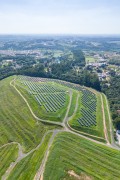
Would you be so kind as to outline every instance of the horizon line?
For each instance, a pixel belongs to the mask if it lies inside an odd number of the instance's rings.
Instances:
[[[76,33],[0,33],[0,36],[120,36],[120,34],[108,34],[110,33],[106,34],[102,34],[104,33],[98,34],[84,34],[80,33],[82,34]]]

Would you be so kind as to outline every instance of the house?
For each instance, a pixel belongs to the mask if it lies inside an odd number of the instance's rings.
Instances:
[[[117,130],[116,133],[116,137],[118,141],[119,146],[120,144],[120,130]]]

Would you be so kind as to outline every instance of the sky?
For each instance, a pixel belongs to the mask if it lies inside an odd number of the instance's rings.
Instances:
[[[0,34],[120,34],[120,0],[0,0]]]

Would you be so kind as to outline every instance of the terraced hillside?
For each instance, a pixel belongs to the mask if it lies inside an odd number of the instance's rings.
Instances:
[[[45,120],[49,120],[53,121],[62,122],[64,121],[65,114],[67,110],[68,105],[71,97],[72,101],[70,105],[70,110],[68,114],[69,118],[67,124],[72,128],[78,131],[93,135],[94,136],[101,137],[103,141],[106,138],[104,132],[104,115],[102,111],[104,111],[103,107],[102,106],[102,98],[100,93],[84,87],[70,83],[62,81],[48,79],[40,78],[35,78],[22,76],[18,76],[15,82],[14,82],[16,86],[23,95],[25,96],[33,110],[36,115],[40,118]],[[76,113],[75,111],[76,108]]]
[[[0,81],[0,105],[1,103],[0,110],[0,151],[2,166],[0,170],[1,174],[0,175],[3,175],[5,171],[6,171],[10,164],[17,156],[16,146],[19,147],[17,144],[19,143],[21,147],[21,151],[24,153],[30,152],[32,149],[36,148],[36,146],[40,144],[45,133],[49,131],[49,130],[53,130],[57,127],[54,125],[50,125],[44,124],[39,121],[36,121],[36,120],[32,115],[29,110],[24,101],[19,95],[17,91],[10,85],[11,80],[12,81],[13,77]],[[4,148],[4,145],[8,145],[6,146]],[[3,157],[7,158],[9,159],[3,159],[5,158]],[[12,149],[11,145],[12,146],[14,147]],[[15,155],[12,153],[15,152]],[[11,143],[15,143],[15,145],[13,144]],[[5,168],[4,169],[4,170],[1,169]]]
[[[62,87],[58,84],[54,82],[50,82],[46,79],[41,79],[35,80],[38,78],[33,78],[21,76],[19,76],[15,82],[21,93],[26,97],[33,109],[37,116],[41,118],[46,120],[46,119],[54,121],[60,121],[60,123],[65,115],[69,101],[69,92],[66,92],[66,88]]]
[[[4,180],[7,179],[24,179],[22,180],[31,179],[71,179],[80,178],[77,176],[82,176],[82,178],[103,179],[110,176],[117,179],[119,174],[118,172],[119,164],[119,148],[113,143],[112,126],[107,101],[104,95],[91,89],[67,82],[52,79],[36,78],[24,76],[13,76],[0,81],[0,99],[1,103],[0,110],[0,161],[2,162],[0,165],[0,179]],[[111,168],[109,165],[108,160],[113,162]],[[102,168],[98,173],[97,166]],[[103,160],[108,158],[108,159],[103,164]],[[94,172],[91,171],[94,166]]]
[[[120,176],[120,170],[119,172],[120,164],[120,151],[114,150],[99,144],[85,140],[85,139],[72,134],[64,132],[65,133],[59,133],[56,137],[50,150],[50,155],[47,162],[44,174],[44,180],[50,180],[55,179],[53,180],[64,179],[106,179],[104,180],[112,179],[119,180]]]

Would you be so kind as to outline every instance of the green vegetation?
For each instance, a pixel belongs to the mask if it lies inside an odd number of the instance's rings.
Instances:
[[[1,148],[0,149],[0,180],[2,176],[6,171],[10,165],[11,163],[15,161],[18,155],[18,145],[16,144],[9,144]]]
[[[88,56],[85,58],[87,63],[95,62],[95,58],[91,57],[92,56]]]
[[[111,138],[110,125],[109,116],[107,106],[106,99],[104,94],[102,94],[104,106],[105,117],[106,121],[107,131],[109,141],[111,144]]]
[[[48,120],[61,122],[65,118],[65,125],[68,119],[72,117],[69,122],[71,127],[75,130],[77,130],[87,138],[92,138],[97,141],[105,143],[101,102],[102,94],[86,87],[62,81],[43,79],[39,79],[28,77],[23,77],[30,79],[27,81],[22,81],[19,79],[12,81],[14,77],[10,77],[0,82],[0,100],[2,105],[0,108],[0,146],[8,143],[15,142],[20,144],[24,153],[28,152],[30,153],[17,163],[10,173],[8,179],[12,180],[17,179],[25,180],[28,179],[33,180],[41,164],[49,143],[52,133],[49,132],[45,137],[45,134],[50,130],[61,128],[58,126],[52,125],[46,123],[42,123],[33,117],[26,103],[14,87],[9,84],[12,82],[27,100],[35,115],[44,120]],[[105,179],[109,178],[110,176],[117,179],[119,174],[118,170],[120,166],[120,163],[118,159],[120,155],[116,150],[110,149],[108,147],[100,145],[79,137],[69,132],[61,132],[56,137],[51,147],[44,175],[44,179],[65,179],[75,179],[69,175],[72,170],[79,176],[91,177],[95,179],[99,179],[105,177]],[[18,153],[18,145],[13,143],[11,145],[1,148],[0,153],[2,157],[2,166],[0,166],[1,176],[4,174],[12,162],[16,160]],[[103,95],[104,108],[107,126],[109,126],[108,115],[105,98]],[[59,110],[55,108],[54,103],[58,102],[58,104],[62,103],[61,97],[64,101],[66,97],[65,105],[64,103]],[[67,118],[65,115],[70,102],[70,94],[72,94],[71,106]],[[56,111],[49,111],[45,108],[44,103],[49,105]],[[86,122],[82,125],[78,120],[82,119]],[[39,102],[34,98],[39,94]],[[78,97],[78,108],[76,109],[77,99]],[[45,99],[49,96],[49,102]],[[111,167],[109,161],[113,163]],[[64,96],[60,94],[66,94]],[[75,109],[77,110],[75,114]],[[8,162],[6,162],[8,158]]]
[[[14,142],[19,142],[23,147],[24,151],[29,151],[33,148],[37,146],[40,142],[45,132],[50,129],[54,129],[55,127],[56,126],[46,125],[46,126],[42,123],[36,121],[31,114],[26,104],[15,89],[11,86],[10,85],[10,81],[14,78],[12,77],[10,78],[5,79],[1,81],[0,82],[0,105],[1,103],[0,110],[0,146],[1,146],[7,143]]]
[[[75,47],[77,48],[73,48],[72,50],[74,62],[73,63],[77,66],[85,66],[85,58],[83,53],[79,47]]]
[[[38,170],[39,169],[43,158],[46,150],[47,150],[48,145],[51,135],[51,133],[47,134],[49,135],[46,135],[45,139],[41,146],[36,150],[29,155],[23,159],[15,166],[10,175],[8,178],[8,180],[14,180],[18,179],[20,180],[24,180],[28,179],[29,180],[33,180]]]
[[[50,150],[50,155],[47,162],[44,174],[44,180],[49,180],[68,179],[72,179],[76,178],[74,176],[70,178],[70,176],[68,172],[73,170],[76,174],[80,176],[84,174],[90,178],[93,179],[106,179],[106,180],[110,179],[114,179],[119,180],[120,174],[120,170],[119,172],[120,166],[120,152],[116,150],[108,148],[108,147],[94,143],[91,141],[86,140],[75,135],[68,133],[59,133],[55,139],[53,144]]]
[[[53,82],[49,82],[43,83],[44,82],[37,84],[32,82],[32,84],[34,88],[37,86],[46,86],[47,83],[49,87],[49,89],[45,89],[45,88],[40,90],[38,89],[37,88],[31,91],[25,87],[24,84],[22,89],[21,86],[16,86],[23,95],[28,101],[33,110],[34,113],[40,118],[44,120],[49,120],[53,121],[62,122],[63,119],[65,115],[69,102],[69,93],[66,93],[66,88],[62,86],[59,84]],[[63,104],[62,100],[64,100],[64,104],[61,106],[59,105],[60,108],[54,109],[59,106],[58,105],[61,101]],[[42,101],[40,102],[41,99],[39,97],[39,103],[35,97],[37,95],[42,98]],[[58,100],[57,97],[60,98]],[[34,77],[33,80],[35,80]],[[59,97],[58,97],[57,95],[59,95]],[[56,100],[55,97],[55,95],[56,96]],[[17,80],[16,83],[17,85]],[[28,92],[30,91],[30,93]],[[45,103],[44,101],[45,99]],[[42,91],[43,90],[45,91]]]
[[[93,105],[94,103],[94,98],[96,99],[95,101],[97,101],[95,107],[97,108],[93,109],[93,108],[91,109],[92,106],[91,105],[87,105],[86,107],[86,103],[90,104],[90,100],[85,100],[85,104],[83,106],[82,99],[84,93],[81,93],[81,96],[79,98],[79,105],[77,111],[77,112],[73,118],[69,121],[69,124],[73,129],[90,134],[104,138],[103,123],[103,117],[100,115],[102,115],[101,100],[100,93],[98,93],[95,95],[94,95],[95,97],[90,96],[88,92],[88,98],[90,98]],[[85,94],[85,99],[87,98],[87,94]],[[91,118],[93,118],[93,124],[91,124],[92,122]],[[84,123],[85,120],[85,124],[80,124],[83,122]],[[86,113],[85,113],[83,111],[84,108],[84,110]],[[82,118],[82,122],[80,121]],[[84,113],[84,114],[82,114],[82,112]],[[95,126],[94,124],[95,121]],[[89,108],[90,106],[90,110]],[[88,113],[86,112],[90,112]],[[89,125],[90,124],[92,125]]]
[[[113,59],[109,60],[109,64],[113,65],[120,66],[120,59],[118,57],[117,59]]]
[[[110,82],[110,86],[107,85],[103,83],[102,86],[102,90],[106,95],[109,101],[111,113],[112,118],[114,126],[116,129],[120,129],[120,76],[116,76],[112,75],[114,76],[112,77]]]
[[[0,80],[11,75],[17,75],[32,76],[35,78],[29,77],[21,83],[19,79],[15,79],[15,86],[25,98],[22,97],[10,83],[14,76],[0,81],[0,178],[10,172],[10,176],[5,178],[12,180],[30,180],[34,179],[44,159],[44,156],[50,151],[44,173],[44,180],[57,180],[62,179],[66,180],[81,179],[111,179],[120,180],[120,152],[111,147],[118,149],[114,143],[110,129],[109,117],[106,100],[104,95],[86,87],[91,87],[99,91],[104,92],[108,98],[111,111],[111,115],[115,129],[120,129],[120,51],[120,42],[118,37],[70,37],[66,36],[46,37],[31,37],[1,36],[0,39],[0,70]],[[109,140],[112,143],[105,145],[106,142],[104,133],[105,129],[103,125],[103,108],[105,113],[106,126]],[[62,132],[57,134],[56,130],[53,137],[51,132],[55,129],[59,129],[63,125]],[[86,63],[92,63],[97,62],[96,66],[87,66]],[[102,78],[101,85],[98,77],[107,76]],[[72,102],[70,107],[70,99],[72,93]],[[102,107],[101,98],[102,96],[104,107]],[[68,118],[71,127],[67,126]],[[52,145],[51,137],[55,138]],[[76,104],[78,96],[78,109]],[[52,121],[49,124],[46,120]],[[42,124],[40,120],[45,121]],[[55,125],[50,124],[59,124],[59,126]],[[36,77],[40,77],[38,81]],[[28,108],[28,103],[31,108]],[[12,166],[12,161],[14,166]],[[40,78],[42,77],[47,79]]]
[[[77,97],[78,93],[75,91],[73,91],[72,98],[72,100],[70,110],[68,115],[70,118],[73,114],[76,106],[77,101]]]

